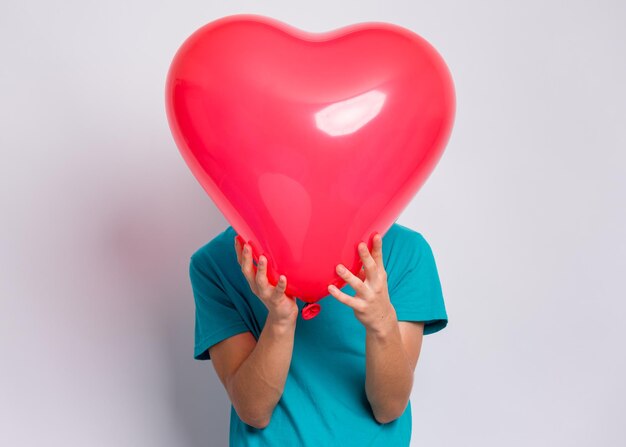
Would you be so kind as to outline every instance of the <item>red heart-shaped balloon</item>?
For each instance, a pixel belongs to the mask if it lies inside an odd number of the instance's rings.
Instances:
[[[177,145],[191,171],[239,235],[251,244],[255,261],[261,253],[268,258],[268,280],[275,286],[280,274],[287,276],[287,294],[311,303],[328,295],[328,283],[341,287],[346,283],[334,271],[339,262],[356,274],[362,265],[356,248],[364,240],[371,250],[374,233],[384,235],[432,172],[449,140],[455,112],[455,97],[452,79],[444,60],[433,47],[420,36],[404,28],[385,22],[360,23],[323,33],[308,33],[266,16],[239,14],[220,18],[198,29],[183,43],[173,59],[166,81],[166,109],[170,127]]]

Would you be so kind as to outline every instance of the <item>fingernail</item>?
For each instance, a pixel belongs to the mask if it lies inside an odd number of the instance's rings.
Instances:
[[[338,273],[343,273],[345,272],[345,268],[341,265],[338,265],[337,268]]]

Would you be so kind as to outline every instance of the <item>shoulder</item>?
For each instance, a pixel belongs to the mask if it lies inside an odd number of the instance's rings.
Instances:
[[[406,244],[410,244],[422,247],[429,245],[422,233],[398,223],[395,221],[384,236],[383,243],[387,242],[391,245],[403,246]]]
[[[387,271],[390,275],[394,275],[400,272],[405,272],[419,263],[423,256],[429,252],[430,248],[425,238],[421,232],[415,230],[395,222],[383,236],[383,262]]]
[[[223,258],[225,254],[231,254],[235,252],[233,240],[236,235],[236,232],[232,226],[229,226],[209,241],[201,246],[193,252],[190,258],[191,264],[198,265],[205,265],[219,259]]]

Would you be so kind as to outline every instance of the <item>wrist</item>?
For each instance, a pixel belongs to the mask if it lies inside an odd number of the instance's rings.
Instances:
[[[378,320],[366,327],[366,333],[380,339],[384,339],[388,338],[390,334],[397,330],[398,326],[397,313],[396,315],[395,308],[390,303],[388,308]]]
[[[266,321],[266,325],[279,332],[287,332],[294,329],[296,325],[297,317],[297,313],[295,314],[295,318],[291,317],[281,317],[269,312]]]

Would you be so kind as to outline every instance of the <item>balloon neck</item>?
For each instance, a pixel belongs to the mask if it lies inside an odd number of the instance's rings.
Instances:
[[[321,306],[317,303],[308,303],[302,308],[301,312],[303,319],[308,320],[313,318],[318,315],[321,309]]]

